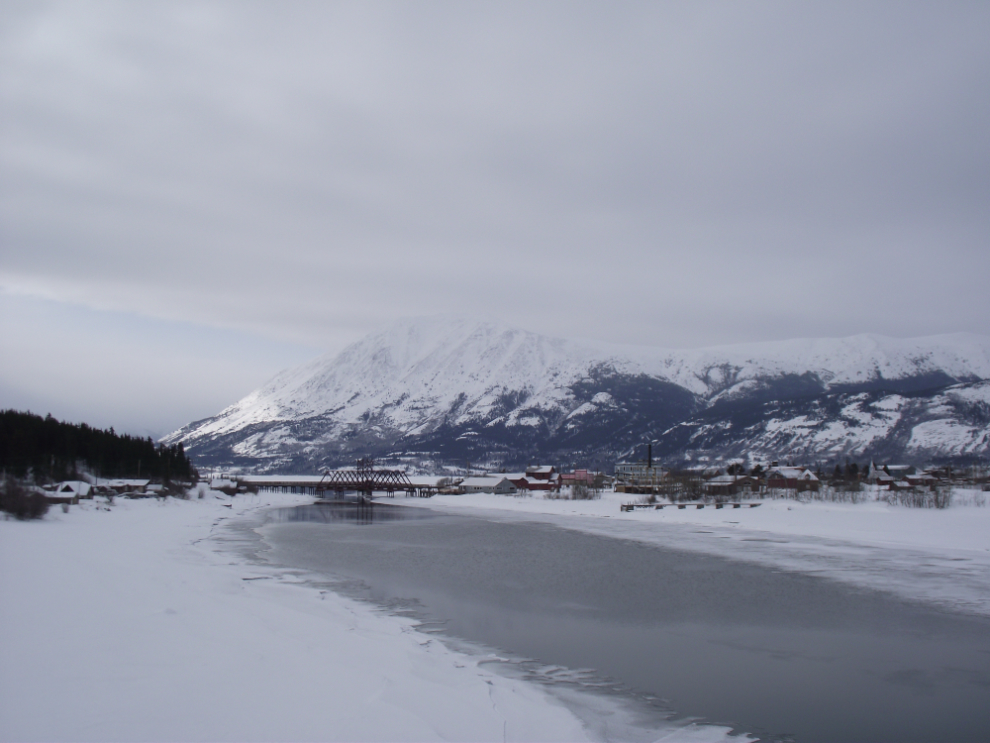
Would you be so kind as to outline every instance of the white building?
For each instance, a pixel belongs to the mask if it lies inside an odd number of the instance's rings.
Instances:
[[[473,477],[464,479],[459,486],[465,494],[482,492],[508,495],[517,493],[517,487],[507,478],[503,476],[501,477]]]

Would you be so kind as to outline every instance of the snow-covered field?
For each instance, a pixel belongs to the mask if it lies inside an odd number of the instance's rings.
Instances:
[[[955,490],[952,507],[941,510],[893,506],[879,500],[856,504],[764,500],[757,508],[672,508],[620,512],[620,504],[637,502],[638,496],[607,492],[597,501],[549,500],[539,496],[518,497],[483,494],[438,497],[409,504],[441,510],[483,513],[495,518],[522,518],[550,522],[565,528],[760,563],[774,568],[813,573],[862,587],[892,592],[903,598],[931,603],[960,611],[990,616],[990,495],[976,490]]]
[[[412,620],[387,614],[322,589],[312,576],[265,566],[236,550],[225,524],[256,517],[261,509],[310,502],[310,498],[281,495],[246,496],[230,499],[210,491],[203,500],[119,500],[108,510],[91,501],[63,513],[57,506],[39,522],[0,521],[0,739],[7,741],[389,740],[393,741],[592,740],[598,735],[543,688],[493,672],[482,657],[457,652],[416,628]],[[657,731],[658,740],[725,740],[725,728],[689,725]]]
[[[310,502],[310,497],[268,494],[229,498],[210,491],[204,499],[119,501],[107,511],[98,501],[51,512],[42,522],[0,522],[0,739],[18,740],[592,740],[601,736],[543,688],[495,673],[482,656],[462,653],[415,629],[415,623],[322,589],[314,576],[265,566],[238,549],[231,525],[255,523],[264,508]],[[979,492],[956,492],[954,507],[944,510],[907,509],[877,502],[855,505],[766,501],[758,508],[619,511],[630,496],[609,493],[596,502],[477,495],[394,500],[402,505],[475,513],[490,518],[540,520],[583,531],[758,562],[772,567],[806,571],[919,600],[990,616],[990,511]],[[689,726],[657,731],[656,737],[671,740],[724,740],[722,727]]]

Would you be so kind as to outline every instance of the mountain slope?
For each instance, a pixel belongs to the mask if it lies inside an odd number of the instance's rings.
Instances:
[[[214,417],[190,424],[164,440],[181,442],[200,463],[248,466],[265,470],[307,470],[347,462],[363,454],[403,458],[416,462],[473,460],[513,466],[540,459],[605,467],[647,441],[657,440],[657,451],[670,460],[746,456],[822,459],[883,453],[884,458],[962,458],[987,455],[987,384],[990,374],[990,338],[965,334],[906,340],[864,335],[841,339],[802,340],[680,351],[565,341],[481,320],[446,317],[401,321],[354,344],[335,356],[325,356],[283,374]]]

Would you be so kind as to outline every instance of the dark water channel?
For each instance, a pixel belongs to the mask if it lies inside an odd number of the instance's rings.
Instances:
[[[424,618],[443,620],[449,634],[548,664],[594,669],[636,691],[661,697],[677,715],[697,717],[771,740],[824,741],[990,741],[990,620],[954,614],[818,578],[714,557],[571,531],[544,524],[439,514],[419,508],[322,504],[274,511],[267,537],[274,562],[310,569],[358,583],[368,598],[384,604],[413,603]]]

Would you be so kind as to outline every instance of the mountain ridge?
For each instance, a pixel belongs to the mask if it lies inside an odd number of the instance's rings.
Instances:
[[[281,374],[216,416],[189,424],[163,440],[183,443],[197,461],[273,470],[294,467],[318,468],[349,461],[361,453],[427,463],[475,456],[505,464],[545,457],[598,464],[631,453],[638,443],[664,437],[680,441],[683,430],[694,425],[696,434],[677,445],[657,447],[667,459],[714,460],[765,452],[782,441],[767,404],[796,406],[799,400],[820,402],[800,415],[817,414],[833,434],[807,431],[817,450],[790,438],[778,457],[799,451],[825,458],[881,452],[877,436],[864,436],[858,418],[884,419],[873,405],[895,393],[921,425],[937,418],[938,408],[955,423],[959,440],[921,446],[914,436],[916,455],[932,458],[982,456],[989,444],[972,443],[983,430],[981,406],[989,402],[980,384],[990,379],[990,338],[966,333],[899,340],[871,334],[835,339],[806,339],[678,350],[565,340],[475,318],[446,316],[401,320],[354,343],[336,355],[326,355]],[[736,429],[730,439],[696,435],[707,426],[719,424],[718,414],[744,410],[759,431]],[[964,422],[954,412],[958,396],[945,391],[956,385],[977,385],[975,409]],[[906,425],[902,416],[882,429],[892,456],[896,425]],[[934,408],[923,410],[903,396],[925,392]],[[849,403],[841,400],[864,394],[874,396]],[[854,416],[849,405],[868,405]]]

